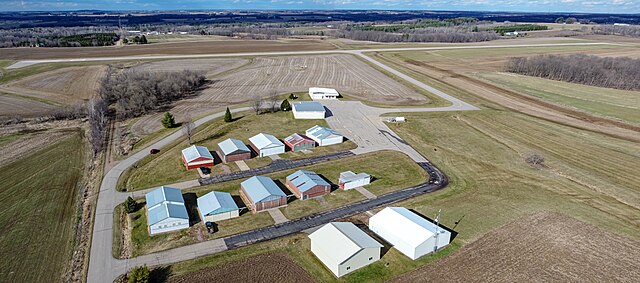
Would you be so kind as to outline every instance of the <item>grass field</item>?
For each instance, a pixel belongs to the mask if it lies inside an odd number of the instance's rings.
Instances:
[[[70,259],[73,245],[76,205],[76,194],[83,172],[83,141],[80,132],[69,132],[69,137],[6,166],[0,168],[0,198],[4,204],[0,209],[0,223],[3,231],[0,235],[0,254],[3,259],[0,265],[0,281],[9,282],[43,282],[60,281]]]

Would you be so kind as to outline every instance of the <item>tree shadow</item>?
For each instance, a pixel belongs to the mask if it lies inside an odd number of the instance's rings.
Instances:
[[[197,203],[197,195],[194,193],[184,193],[183,196],[185,203],[185,207],[186,207],[190,222],[190,226],[192,226],[202,221],[198,212]]]
[[[454,242],[452,241],[457,237],[458,233],[452,229],[445,226],[444,226],[441,221],[437,226],[451,233],[451,235],[450,242]],[[410,211],[423,218],[430,222],[435,223],[435,220],[413,209],[407,209]],[[456,226],[457,224],[462,218],[460,220],[456,222]]]
[[[231,122],[234,122],[242,119],[246,116],[242,115],[244,116],[234,117],[232,116]]]
[[[172,273],[171,270],[171,266],[159,266],[161,267],[156,267],[151,270],[150,269],[149,278],[149,282],[160,283],[168,282],[167,281],[169,277],[170,277]]]

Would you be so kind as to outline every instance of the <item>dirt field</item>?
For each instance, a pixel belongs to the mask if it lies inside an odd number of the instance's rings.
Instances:
[[[0,167],[20,159],[32,153],[56,142],[65,137],[69,133],[61,132],[47,131],[37,133],[22,135],[5,143],[0,143]]]
[[[223,58],[219,59],[197,59],[175,60],[144,63],[133,68],[136,70],[157,71],[176,71],[189,70],[199,72],[204,72],[208,77],[233,69],[237,68],[249,62],[249,59],[235,58]]]
[[[171,283],[194,282],[278,282],[305,283],[316,282],[307,271],[293,261],[288,255],[281,253],[265,254],[256,256],[240,261],[233,262],[220,266],[214,267],[188,274],[169,278],[167,282]]]
[[[245,102],[281,93],[294,92],[306,92],[310,86],[318,86],[331,87],[352,97],[368,101],[390,104],[423,104],[429,102],[428,98],[405,86],[373,68],[351,55],[324,55],[320,56],[300,56],[260,57],[253,59],[253,62],[237,71],[214,79],[211,85],[198,96],[178,102],[171,111],[179,120],[187,113],[192,116],[197,116],[217,107]],[[133,133],[138,134],[147,134],[161,129],[159,114],[142,117],[133,127]],[[200,65],[196,64],[197,68],[203,68],[217,61],[212,59]],[[171,65],[173,61],[165,61],[157,63]]]
[[[47,112],[55,108],[54,106],[49,104],[34,100],[11,95],[4,94],[0,91],[0,118],[5,117],[11,117],[17,115],[25,117],[35,116],[45,112]]]
[[[640,282],[640,243],[603,230],[560,214],[542,212],[527,217],[521,218],[483,237],[446,258],[398,278],[392,282],[532,282]]]
[[[296,51],[321,50],[327,50],[336,49],[336,47],[328,42],[319,40],[241,40],[227,39],[229,40],[206,41],[183,43],[182,42],[158,44],[102,47],[62,48],[4,48],[0,49],[0,58],[13,60],[36,59],[69,58],[96,57],[131,56],[138,55],[166,55],[203,54],[224,53],[257,52]]]

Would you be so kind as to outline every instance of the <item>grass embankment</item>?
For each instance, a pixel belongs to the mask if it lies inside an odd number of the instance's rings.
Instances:
[[[210,122],[200,127],[192,139],[193,144],[205,146],[211,151],[218,150],[218,143],[228,138],[237,138],[248,144],[249,138],[261,132],[271,134],[281,139],[296,132],[303,133],[309,128],[315,125],[326,125],[325,120],[296,120],[292,118],[291,112],[280,112],[269,114],[256,115],[248,112],[234,114],[238,120],[227,124],[221,118]],[[186,170],[181,159],[181,150],[189,146],[186,139],[181,139],[162,149],[159,154],[147,156],[124,174],[121,178],[119,188],[125,187],[129,190],[138,190],[199,178],[196,170]],[[349,141],[342,144],[328,147],[319,147],[311,150],[312,154],[303,155],[296,153],[287,153],[282,157],[307,157],[356,148],[354,144]],[[268,165],[272,162],[268,156],[244,161],[252,168]],[[234,162],[224,165],[217,165],[212,168],[212,174],[220,174],[224,172],[222,168],[226,166],[231,171],[239,171]]]
[[[76,205],[76,197],[77,189],[83,173],[83,141],[80,132],[69,132],[70,137],[41,150],[31,155],[0,168],[0,198],[3,204],[0,209],[0,222],[3,231],[0,235],[0,253],[3,259],[0,265],[0,278],[6,282],[36,282],[59,281],[70,259],[73,246]]]

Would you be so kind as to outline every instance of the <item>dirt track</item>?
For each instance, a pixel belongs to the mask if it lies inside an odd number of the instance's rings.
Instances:
[[[448,257],[397,278],[391,282],[559,282],[640,282],[640,243],[611,233],[561,214],[542,212],[515,221],[482,237]]]

